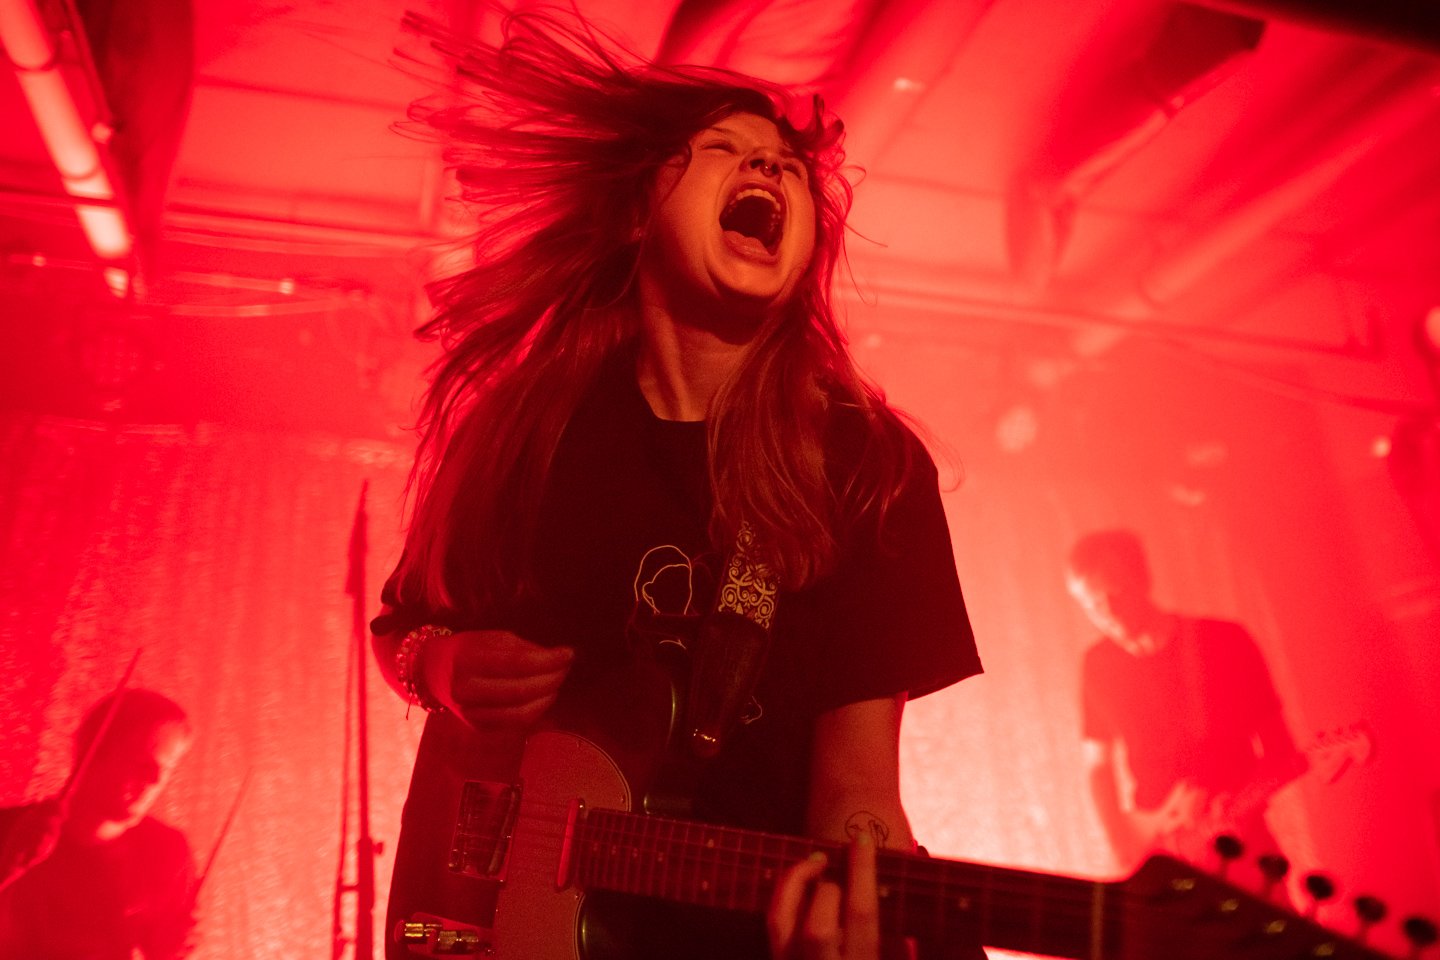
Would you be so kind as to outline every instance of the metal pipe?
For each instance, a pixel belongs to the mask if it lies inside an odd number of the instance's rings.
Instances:
[[[1440,6],[1427,0],[1287,0],[1193,0],[1201,5],[1245,15],[1275,19],[1423,50],[1432,53],[1440,53]]]

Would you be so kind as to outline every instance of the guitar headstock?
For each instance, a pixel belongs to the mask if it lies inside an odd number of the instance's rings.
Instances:
[[[1304,750],[1313,774],[1321,783],[1332,784],[1340,780],[1351,770],[1369,763],[1373,760],[1376,748],[1374,734],[1368,722],[1360,721],[1322,732]]]
[[[1154,956],[1180,960],[1223,957],[1233,960],[1301,960],[1306,957],[1333,960],[1393,960],[1362,941],[1369,928],[1362,915],[1359,938],[1343,936],[1287,908],[1205,872],[1177,858],[1157,854],[1149,858],[1133,876],[1119,885],[1126,904],[1121,956],[1133,960]],[[1420,940],[1410,936],[1416,957],[1425,945]],[[1373,917],[1376,901],[1366,898],[1365,907]],[[1429,923],[1415,917],[1406,924]],[[1370,924],[1384,917],[1382,911]]]

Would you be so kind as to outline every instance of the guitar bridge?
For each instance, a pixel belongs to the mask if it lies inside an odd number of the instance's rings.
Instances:
[[[467,781],[462,788],[459,808],[447,867],[453,872],[483,879],[503,882],[515,823],[520,803],[520,788],[517,784],[489,781]]]

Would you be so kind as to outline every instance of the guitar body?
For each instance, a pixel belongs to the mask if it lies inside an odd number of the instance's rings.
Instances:
[[[600,960],[606,949],[603,920],[598,917],[584,923],[585,894],[561,876],[571,824],[584,812],[581,805],[630,811],[634,797],[619,766],[593,742],[575,734],[556,731],[537,733],[528,740],[519,776],[522,792],[504,885],[494,914],[494,955],[500,960]]]
[[[487,955],[500,960],[619,960],[632,956],[629,931],[641,925],[632,898],[558,883],[567,821],[592,809],[685,811],[684,799],[659,786],[668,771],[685,769],[664,763],[678,711],[676,689],[664,667],[644,659],[620,671],[573,678],[544,728],[522,741],[505,742],[482,736],[449,716],[433,717],[435,744],[421,744],[446,762],[407,803],[390,903],[387,957],[393,960],[427,956]],[[631,785],[649,786],[649,792],[636,792]]]

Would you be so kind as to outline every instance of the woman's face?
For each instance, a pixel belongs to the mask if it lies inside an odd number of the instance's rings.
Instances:
[[[787,145],[775,123],[756,115],[736,112],[691,137],[689,162],[681,155],[661,169],[653,191],[654,210],[641,271],[641,296],[661,294],[672,310],[693,303],[722,303],[765,315],[789,302],[811,262],[815,243],[815,208],[804,163]]]
[[[102,741],[77,784],[71,808],[85,820],[119,824],[127,828],[134,825],[147,814],[190,746],[190,734],[184,726],[174,723],[164,723],[157,727],[112,732]]]

